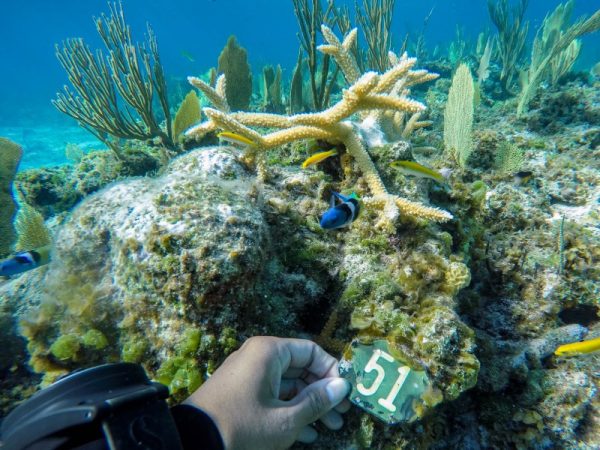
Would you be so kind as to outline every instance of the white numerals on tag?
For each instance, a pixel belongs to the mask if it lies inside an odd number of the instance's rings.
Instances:
[[[376,362],[380,357],[389,362],[395,362],[394,357],[379,349],[375,349],[364,369],[365,374],[374,371],[377,373],[376,377],[371,386],[367,388],[362,382],[358,383],[356,388],[359,393],[365,396],[369,396],[375,394],[378,390],[385,377],[385,371],[383,367]],[[399,375],[392,387],[387,397],[378,399],[378,403],[387,410],[393,412],[397,409],[393,403],[398,394],[410,371],[410,367],[405,366],[397,368]]]
[[[378,373],[370,388],[365,387],[362,382],[357,384],[357,389],[360,394],[367,396],[373,395],[379,388],[385,376],[384,368],[377,364],[377,360],[381,357],[386,360],[390,362],[394,361],[393,357],[385,352],[381,351],[380,349],[376,349],[373,353],[370,359],[366,365],[364,369],[364,373],[369,373],[374,370]]]
[[[403,366],[398,368],[399,375],[386,399],[378,399],[378,403],[385,408],[391,412],[396,412],[396,407],[393,403],[400,390],[406,379],[410,371],[410,368],[406,366]]]

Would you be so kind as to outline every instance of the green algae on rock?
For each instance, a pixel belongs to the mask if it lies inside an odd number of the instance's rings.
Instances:
[[[129,179],[114,184],[83,201],[56,232],[56,258],[46,271],[40,303],[22,316],[21,332],[28,340],[31,366],[49,381],[72,368],[119,360],[143,363],[151,373],[169,385],[176,398],[182,398],[212,373],[225,356],[237,348],[246,335],[294,333],[299,327],[300,314],[322,295],[332,276],[324,264],[332,268],[330,251],[337,247],[334,237],[306,230],[306,220],[315,215],[317,204],[308,196],[321,180],[319,176],[283,172],[276,188],[259,186],[232,149],[222,147],[194,151],[173,160],[161,177]],[[281,208],[281,204],[299,196],[301,208]],[[304,238],[291,241],[283,237],[289,235]],[[16,292],[11,302],[23,301]]]
[[[73,165],[28,169],[18,173],[15,177],[26,202],[41,212],[47,218],[71,210],[84,198],[96,192],[111,183],[132,176],[147,176],[156,173],[164,162],[160,149],[143,143],[129,142],[121,150],[120,159],[112,152],[101,150],[89,152]]]
[[[127,359],[139,359],[140,343],[147,342],[147,349],[164,347],[170,341],[174,347],[181,327],[190,328],[193,320],[200,320],[203,311],[211,304],[217,309],[235,303],[236,291],[228,292],[226,285],[237,285],[237,291],[242,294],[240,284],[252,282],[251,273],[258,272],[258,265],[262,261],[260,244],[264,237],[263,219],[246,195],[252,182],[231,155],[202,150],[175,161],[169,171],[158,180],[132,179],[113,186],[84,202],[58,232],[56,239],[57,262],[50,269],[49,297],[59,301],[57,312],[71,319],[56,325],[48,324],[53,334],[59,333],[57,342],[90,329],[100,329],[109,342],[101,348],[109,347],[113,352],[125,342],[130,342]],[[30,324],[24,328],[29,339],[33,358],[43,358],[47,330],[41,334]],[[60,351],[59,363],[72,357]],[[230,255],[234,250],[238,253],[235,258]],[[35,343],[42,346],[37,352]]]

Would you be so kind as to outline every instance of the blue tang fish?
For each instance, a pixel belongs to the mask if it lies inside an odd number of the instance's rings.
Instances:
[[[38,249],[29,251],[20,252],[4,260],[0,261],[0,276],[4,277],[8,277],[20,274],[27,271],[34,269],[49,262],[50,258],[50,246],[45,246]]]
[[[358,216],[360,209],[358,198],[354,192],[348,197],[342,195],[336,192],[332,192],[330,207],[322,216],[320,222],[320,226],[325,229],[335,229],[345,227],[354,221]],[[336,197],[341,203],[336,205],[335,203]]]

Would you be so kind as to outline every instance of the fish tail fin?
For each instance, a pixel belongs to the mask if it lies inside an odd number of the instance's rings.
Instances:
[[[333,191],[332,190],[332,194],[342,202],[346,202],[351,198],[346,196],[340,193]]]

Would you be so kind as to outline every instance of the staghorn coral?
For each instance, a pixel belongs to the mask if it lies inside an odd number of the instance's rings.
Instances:
[[[265,272],[274,279],[283,270],[293,272],[278,279],[282,291],[264,285],[258,290],[271,298],[257,299],[258,295],[227,295],[189,323],[151,341],[153,329],[132,330],[130,321],[116,331],[96,328],[94,322],[79,330],[78,363],[60,361],[64,365],[82,365],[112,358],[141,362],[181,396],[214,368],[222,356],[252,332],[315,335],[323,327],[322,343],[335,353],[356,334],[382,335],[398,346],[398,352],[428,365],[448,397],[473,383],[476,365],[463,351],[482,361],[476,387],[451,402],[444,403],[413,426],[387,428],[356,409],[345,415],[346,426],[337,433],[321,432],[316,448],[598,448],[599,405],[597,359],[558,361],[550,356],[558,341],[553,331],[559,331],[560,343],[575,341],[587,334],[597,336],[599,244],[598,236],[598,129],[585,116],[598,102],[584,102],[597,87],[570,84],[559,89],[580,99],[576,108],[561,114],[560,132],[550,136],[537,134],[530,114],[528,121],[513,121],[514,104],[480,105],[476,147],[464,172],[452,175],[450,192],[428,186],[426,182],[389,176],[384,164],[398,155],[411,155],[404,143],[378,148],[367,148],[388,190],[411,199],[427,191],[433,203],[447,209],[459,219],[448,224],[424,226],[431,235],[428,239],[410,218],[400,218],[401,226],[392,237],[372,230],[376,212],[367,208],[349,230],[324,234],[313,217],[323,211],[323,201],[331,188],[366,190],[365,180],[357,177],[357,164],[347,152],[342,154],[344,174],[326,168],[306,174],[294,173],[295,167],[282,168],[276,163],[297,164],[303,159],[304,143],[297,141],[269,153],[269,182],[256,185],[262,200],[255,203],[271,226],[268,235],[290,249],[276,262],[265,256]],[[525,154],[524,169],[534,172],[530,183],[516,186],[510,177],[493,170],[494,157],[505,142],[515,143]],[[31,340],[32,349],[42,349],[47,363],[49,346],[70,329],[56,331],[59,322],[76,322],[81,315],[56,313],[49,322],[37,324],[48,333]],[[177,257],[182,240],[153,235],[151,251],[152,264],[161,262],[156,252],[162,252],[166,269],[190,259]],[[123,300],[138,317],[159,319],[162,311],[155,307],[156,285]],[[565,272],[557,275],[557,224],[564,215]],[[97,174],[84,172],[103,159],[97,156],[83,164],[79,178],[82,186],[99,186]],[[30,273],[23,279],[55,290],[94,279],[70,279],[62,286]],[[532,107],[540,106],[540,117],[552,112],[554,88],[533,99]],[[7,379],[26,357],[25,350],[10,354],[4,349]],[[398,130],[387,131],[388,114],[377,115],[384,137],[397,136],[415,115],[406,114]],[[24,285],[10,280],[16,292],[10,306],[20,309],[32,301],[18,289]],[[426,130],[419,145],[441,146],[438,128],[433,132]],[[204,256],[208,260],[240,256],[238,248],[224,249]],[[121,317],[118,303],[102,320],[119,324]],[[110,255],[102,247],[87,254],[87,258],[109,259]],[[317,297],[293,296],[296,288],[307,286]],[[253,312],[272,318],[247,327]],[[13,320],[3,322],[2,337],[12,336]],[[449,80],[445,78],[436,89],[442,99],[448,91]],[[303,283],[303,271],[322,272],[309,283]],[[417,331],[426,348],[423,356],[414,342]],[[441,256],[429,250],[433,239],[444,250]],[[433,118],[444,109],[427,100]],[[463,262],[469,266],[473,283],[455,293],[469,278]],[[437,168],[439,151],[432,149],[428,159]],[[460,324],[476,329],[477,348],[473,350],[473,335]],[[8,390],[3,379],[2,388],[8,398],[23,398]],[[367,132],[355,122],[363,145]],[[58,297],[69,302],[74,311],[82,311],[75,301]],[[88,288],[74,293],[90,300]],[[214,324],[228,323],[232,328],[221,331]],[[222,280],[223,290],[231,289],[228,277]],[[179,304],[183,307],[195,299],[191,295]],[[112,241],[106,248],[118,251],[119,245]],[[86,246],[85,234],[74,246]],[[138,261],[123,259],[119,268]],[[499,70],[492,66],[492,85]],[[178,201],[177,197],[168,197],[163,203]],[[96,330],[108,339],[106,347]],[[190,233],[205,233],[201,226]],[[192,282],[203,278],[197,271]],[[201,200],[192,195],[190,205]],[[416,159],[426,153],[414,151]],[[101,292],[93,295],[107,301]],[[294,301],[304,305],[294,310]],[[341,308],[336,304],[342,292]],[[286,325],[274,328],[275,321]]]
[[[357,65],[350,51],[356,37],[356,29],[352,31],[340,42],[330,29],[323,25],[322,31],[329,44],[318,47],[322,52],[332,55],[352,85],[344,91],[342,99],[336,104],[321,112],[288,116],[254,113],[230,113],[227,101],[223,93],[226,80],[222,75],[214,89],[197,78],[189,77],[190,83],[200,89],[216,108],[203,108],[208,120],[188,130],[186,134],[198,138],[209,132],[222,129],[239,134],[254,143],[247,150],[247,158],[256,162],[260,175],[265,179],[264,153],[269,150],[300,139],[319,139],[334,143],[342,143],[357,163],[373,196],[362,199],[366,205],[383,209],[383,216],[377,225],[389,228],[400,212],[414,217],[443,222],[453,217],[445,211],[417,203],[389,193],[385,187],[361,137],[361,129],[367,123],[378,127],[379,121],[385,119],[382,115],[387,112],[415,114],[425,109],[424,105],[405,96],[409,86],[432,79],[436,76],[422,70],[415,71],[411,70],[416,62],[414,58],[391,56],[392,68],[380,75],[370,71],[359,77]],[[250,127],[276,128],[280,130],[262,135]],[[363,121],[357,124],[346,120],[356,113],[362,113]],[[409,127],[414,129],[418,116]]]

